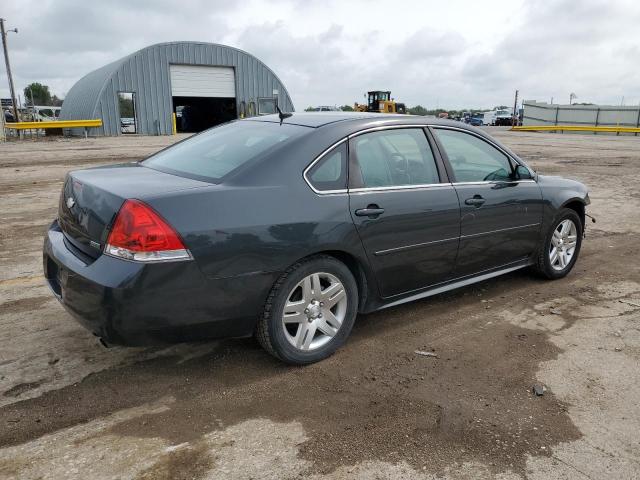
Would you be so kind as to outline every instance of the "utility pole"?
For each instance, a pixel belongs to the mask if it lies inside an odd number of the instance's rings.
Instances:
[[[5,19],[0,18],[0,32],[2,37],[2,41],[7,75],[9,82],[10,90],[12,101],[15,121],[19,122],[18,112],[13,81],[11,71],[9,58],[8,53],[7,40],[6,40],[8,32],[13,32],[18,33],[18,29],[15,28],[6,32],[5,31],[4,23]]]
[[[519,116],[517,113],[517,108],[519,91],[517,90],[516,89],[515,94],[512,121],[512,127],[516,126],[517,124],[517,120],[516,120]]]

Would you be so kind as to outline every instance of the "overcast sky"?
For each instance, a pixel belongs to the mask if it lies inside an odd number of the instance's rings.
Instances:
[[[18,27],[20,33],[8,35],[14,81],[19,94],[26,85],[34,80],[49,85],[52,92],[62,97],[79,78],[102,65],[157,42],[187,40],[227,44],[250,52],[271,67],[285,84],[298,110],[311,105],[339,105],[362,101],[364,92],[373,89],[391,90],[395,98],[412,106],[418,104],[431,108],[489,107],[512,104],[514,91],[519,89],[523,98],[568,103],[570,92],[576,92],[579,102],[617,104],[636,105],[640,103],[640,4],[638,0],[497,0],[348,1],[280,0],[267,1],[171,0],[119,0],[92,2],[84,0],[0,0],[0,17],[5,17],[7,29]],[[9,97],[5,67],[0,63],[0,96]]]

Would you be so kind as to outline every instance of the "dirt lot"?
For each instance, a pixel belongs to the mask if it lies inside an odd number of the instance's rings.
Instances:
[[[269,357],[251,340],[213,342],[147,349],[103,348],[68,316],[47,289],[41,276],[42,233],[55,214],[61,182],[68,169],[135,160],[176,140],[172,137],[81,139],[0,144],[0,478],[69,479],[346,478],[469,479],[640,478],[640,212],[640,138],[516,133],[496,128],[491,131],[541,172],[582,179],[591,189],[591,209],[599,223],[589,226],[578,265],[566,279],[549,283],[518,272],[465,289],[359,318],[347,346],[326,362],[303,368],[286,367]],[[542,398],[530,393],[533,383],[543,383],[548,389]],[[438,358],[415,356],[415,349],[434,349]]]

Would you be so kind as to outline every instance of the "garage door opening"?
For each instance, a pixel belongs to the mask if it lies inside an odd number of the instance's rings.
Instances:
[[[235,98],[217,98],[195,97],[173,97],[173,106],[176,117],[176,128],[178,132],[199,132],[220,124],[237,118],[236,102]]]
[[[191,65],[175,65],[170,65],[171,86],[173,105],[173,110],[176,115],[176,127],[179,132],[198,132],[214,126],[237,118],[235,71],[233,67]]]

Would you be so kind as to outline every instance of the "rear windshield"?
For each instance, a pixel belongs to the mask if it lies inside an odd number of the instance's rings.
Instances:
[[[216,182],[248,162],[270,153],[304,133],[308,128],[295,125],[267,122],[242,121],[225,124],[208,130],[162,151],[143,161],[142,165],[165,172],[202,180]]]

